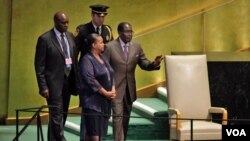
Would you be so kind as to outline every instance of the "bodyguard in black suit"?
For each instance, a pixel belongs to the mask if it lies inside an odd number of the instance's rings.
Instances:
[[[73,34],[67,31],[68,27],[68,19],[66,15],[62,12],[57,12],[54,16],[54,28],[50,30],[39,36],[36,47],[35,58],[35,68],[36,74],[39,90],[40,95],[47,99],[47,103],[49,106],[49,122],[48,137],[48,141],[66,141],[64,134],[64,126],[67,116],[68,109],[70,101],[70,94],[77,95],[77,86],[78,82],[77,77],[77,66],[76,49]]]
[[[104,44],[112,40],[113,40],[113,36],[111,27],[108,25],[104,25],[105,16],[107,15],[107,10],[109,7],[105,5],[98,4],[94,5],[89,6],[92,10],[92,15],[91,13],[92,19],[89,23],[78,25],[76,29],[76,34],[77,34],[75,38],[77,49],[78,47],[78,52],[82,53],[81,54],[80,56],[82,57],[87,52],[86,49],[86,45],[85,41],[88,35],[92,33],[96,33],[102,36]]]

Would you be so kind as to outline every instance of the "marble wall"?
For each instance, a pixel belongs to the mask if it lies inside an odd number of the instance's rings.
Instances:
[[[212,106],[218,106],[225,107],[228,111],[228,118],[233,120],[229,120],[229,124],[245,123],[249,123],[250,125],[250,61],[210,61],[212,62],[208,62],[208,71],[209,75],[210,87]],[[249,121],[241,120],[243,119],[249,119]]]

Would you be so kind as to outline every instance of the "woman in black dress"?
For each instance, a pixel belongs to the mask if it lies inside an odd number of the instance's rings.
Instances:
[[[98,141],[103,137],[107,135],[108,123],[108,119],[110,118],[111,110],[111,101],[116,95],[113,74],[113,70],[105,57],[101,54],[104,50],[104,45],[102,37],[95,33],[88,35],[86,42],[88,45],[88,53],[84,55],[81,59],[79,63],[80,72],[81,76],[80,95],[80,103],[83,109],[84,113],[84,123],[86,127],[86,132],[85,141]]]

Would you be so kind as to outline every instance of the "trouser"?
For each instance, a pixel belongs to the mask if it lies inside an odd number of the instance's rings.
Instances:
[[[132,108],[132,104],[127,96],[125,96],[122,102],[119,102],[114,100],[112,103],[113,121],[113,133],[114,141],[125,141],[126,139],[129,123],[130,116]]]
[[[48,99],[47,98],[47,102],[49,106],[49,117],[48,134],[48,141],[66,141],[66,139],[64,136],[64,126],[67,118],[67,114],[70,100],[70,95],[68,92],[68,84],[67,79],[65,79],[62,92],[61,94],[58,93],[54,93],[50,91],[49,95],[50,95]]]

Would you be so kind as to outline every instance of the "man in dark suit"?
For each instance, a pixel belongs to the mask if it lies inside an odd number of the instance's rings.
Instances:
[[[37,80],[39,88],[39,92],[42,97],[46,98],[49,109],[49,116],[48,137],[48,141],[66,141],[64,134],[64,126],[67,116],[68,109],[70,101],[70,94],[77,94],[78,77],[76,75],[78,74],[77,70],[77,66],[76,49],[73,34],[67,31],[69,21],[66,15],[62,12],[57,12],[54,16],[54,26],[51,30],[46,32],[39,37],[37,42],[35,56],[35,68]]]
[[[133,32],[131,24],[127,22],[123,22],[118,25],[118,32],[119,36],[117,39],[110,42],[106,44],[106,49],[104,52],[114,70],[115,85],[116,91],[116,98],[112,100],[113,124],[113,133],[115,141],[125,141],[127,133],[129,121],[129,117],[132,109],[132,105],[136,98],[136,89],[135,70],[138,63],[141,69],[149,71],[156,70],[160,69],[160,64],[162,60],[162,56],[157,56],[153,62],[149,61],[146,57],[140,44],[133,41],[132,38]]]
[[[105,16],[109,13],[107,13],[108,6],[100,4],[96,4],[94,5],[90,5],[91,11],[92,20],[89,22],[85,24],[80,24],[82,25],[77,26],[76,31],[76,35],[75,40],[77,48],[77,54],[80,54],[80,58],[84,56],[87,52],[87,48],[86,41],[85,41],[88,35],[92,33],[96,33],[102,36],[103,40],[104,45],[105,44],[110,41],[113,40],[113,36],[111,27],[108,25],[104,25]],[[83,141],[84,139],[85,133],[84,121],[83,113],[82,116],[81,120],[80,137],[80,141]],[[81,112],[84,113],[84,111]]]
[[[96,33],[102,36],[104,44],[112,40],[113,40],[113,36],[111,27],[108,25],[104,25],[105,16],[107,15],[107,10],[109,7],[105,5],[98,4],[92,5],[90,7],[92,11],[91,17],[92,15],[92,20],[88,23],[77,26],[76,31],[76,35],[75,39],[78,50],[81,54],[80,56],[82,57],[87,51],[86,50],[86,45],[85,41],[87,36],[92,33]]]

